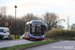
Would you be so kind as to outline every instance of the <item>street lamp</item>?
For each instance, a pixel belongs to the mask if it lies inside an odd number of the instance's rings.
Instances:
[[[15,5],[14,9],[15,7],[15,31],[16,29],[16,10],[17,6]],[[16,38],[16,30],[15,32],[15,40]]]

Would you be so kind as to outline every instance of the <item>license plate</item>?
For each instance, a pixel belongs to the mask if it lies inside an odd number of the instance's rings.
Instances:
[[[37,40],[39,37],[36,37]]]

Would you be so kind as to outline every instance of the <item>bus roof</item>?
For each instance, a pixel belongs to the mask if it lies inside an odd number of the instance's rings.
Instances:
[[[42,21],[38,20],[31,20],[31,21],[26,23],[26,25],[31,24],[35,24],[44,25],[46,24]]]

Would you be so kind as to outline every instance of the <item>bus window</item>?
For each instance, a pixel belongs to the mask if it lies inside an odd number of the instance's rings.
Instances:
[[[30,29],[31,33],[43,33],[45,30],[45,26],[43,25],[36,25],[32,26],[31,24]]]
[[[36,25],[35,28],[35,32],[41,32],[41,26],[37,25],[39,26]]]
[[[35,31],[34,27],[35,29],[35,27],[32,23],[30,26],[30,31],[34,33]]]

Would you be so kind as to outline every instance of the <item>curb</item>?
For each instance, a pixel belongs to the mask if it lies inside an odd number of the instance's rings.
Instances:
[[[55,41],[46,43],[35,45],[31,46],[18,49],[16,50],[24,50],[28,48],[37,47],[38,46],[47,44],[56,42],[61,41],[59,40],[57,41]]]

